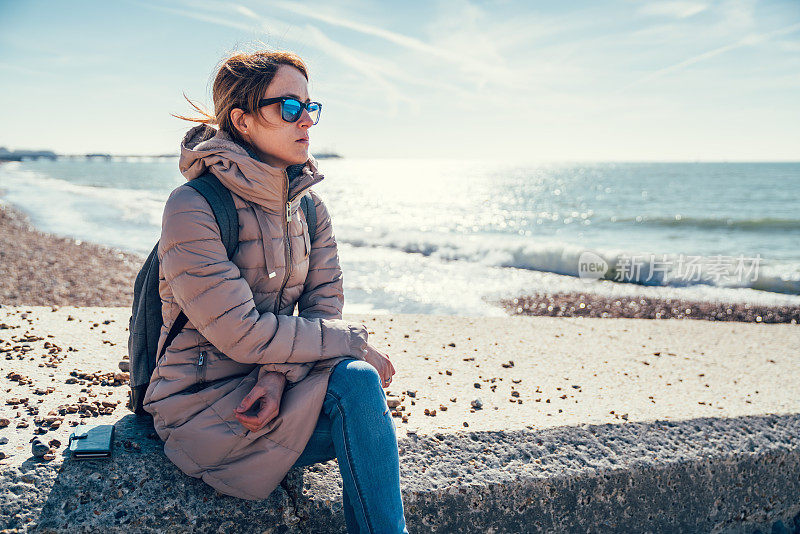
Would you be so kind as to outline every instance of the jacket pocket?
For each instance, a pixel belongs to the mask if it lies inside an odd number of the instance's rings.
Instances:
[[[298,219],[301,224],[301,233],[303,244],[303,250],[304,258],[308,257],[311,251],[311,244],[308,223],[304,213],[300,207],[298,207]]]
[[[198,384],[202,384],[206,382],[206,371],[208,364],[208,352],[204,350],[200,350],[196,364],[196,381]]]
[[[309,256],[311,252],[311,243],[308,228],[304,223],[303,233],[304,251],[305,258]]]
[[[238,386],[230,392],[209,406],[211,410],[223,421],[225,422],[232,433],[245,439],[251,432],[239,422],[234,413],[234,409],[239,405],[247,394],[251,391],[257,380],[258,367],[256,367],[250,374],[243,378]]]

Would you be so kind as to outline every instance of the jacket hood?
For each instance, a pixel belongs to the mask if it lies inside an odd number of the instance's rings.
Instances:
[[[291,166],[285,171],[259,160],[253,152],[240,144],[227,133],[205,124],[201,124],[187,131],[182,141],[180,149],[179,168],[188,181],[194,179],[208,171],[212,172],[229,189],[243,198],[259,204],[269,211],[283,214],[286,201],[294,198],[324,178],[318,169],[316,160],[310,154],[306,163]],[[290,181],[287,194],[287,175]]]

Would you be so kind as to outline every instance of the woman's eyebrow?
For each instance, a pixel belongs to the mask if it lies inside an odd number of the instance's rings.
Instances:
[[[289,93],[289,94],[282,95],[285,97],[291,97],[296,99],[299,101],[303,101],[302,97],[299,96],[294,94]],[[308,99],[305,100],[305,103],[307,103],[311,101],[309,97]]]

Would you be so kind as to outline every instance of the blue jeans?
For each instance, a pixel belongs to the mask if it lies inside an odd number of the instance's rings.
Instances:
[[[307,445],[293,467],[300,467],[337,458],[343,484],[343,506],[348,533],[398,533],[407,534],[400,488],[399,457],[395,424],[389,410],[378,372],[373,366],[361,360],[347,359],[338,363],[331,372],[326,395],[317,425]]]

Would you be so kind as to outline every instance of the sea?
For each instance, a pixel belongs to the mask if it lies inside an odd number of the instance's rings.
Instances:
[[[666,162],[526,163],[433,159],[378,159],[334,158],[318,160],[325,178],[314,188],[325,201],[332,218],[345,285],[345,313],[410,313],[478,316],[507,314],[497,301],[522,295],[580,292],[612,296],[652,296],[705,301],[800,305],[800,163]],[[105,158],[63,157],[0,164],[0,200],[25,212],[38,229],[139,254],[144,259],[159,238],[163,204],[172,190],[185,182],[175,158],[119,157]]]

